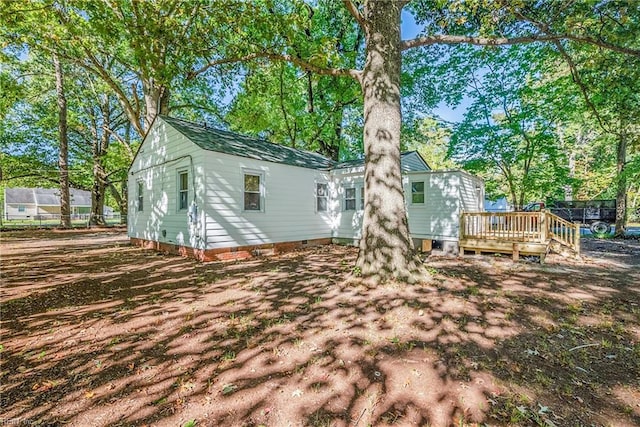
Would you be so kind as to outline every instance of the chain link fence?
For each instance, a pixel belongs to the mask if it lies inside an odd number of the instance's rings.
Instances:
[[[4,229],[39,228],[52,228],[60,226],[61,220],[61,214],[55,214],[21,215],[11,215],[7,214],[0,217],[0,227]],[[72,227],[86,227],[90,226],[92,214],[70,214]],[[111,214],[98,217],[99,221],[108,226],[122,225],[120,212]]]

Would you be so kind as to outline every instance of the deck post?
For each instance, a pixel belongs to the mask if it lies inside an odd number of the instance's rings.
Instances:
[[[575,252],[579,255],[580,255],[581,243],[581,224],[577,223],[573,226],[575,226]]]
[[[545,243],[549,241],[548,234],[548,224],[546,220],[547,216],[546,212],[542,211],[541,210],[539,219],[540,221],[540,229],[541,243]]]
[[[464,255],[465,250],[463,245],[462,244],[463,239],[465,238],[464,225],[465,221],[464,216],[465,215],[464,211],[461,211],[460,214],[459,227],[458,231],[459,253],[459,257],[463,257]]]
[[[518,243],[513,243],[513,248],[512,257],[513,261],[518,261],[519,259],[519,247]]]

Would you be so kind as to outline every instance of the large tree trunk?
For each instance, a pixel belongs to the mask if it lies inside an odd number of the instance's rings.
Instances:
[[[400,84],[401,55],[400,48],[400,19],[401,5],[397,1],[371,1],[365,3],[365,13],[367,45],[367,54],[361,82],[364,96],[365,207],[359,253],[356,265],[362,275],[378,281],[394,278],[411,282],[417,278],[420,268],[409,232],[402,182],[400,162],[400,129],[401,125]]]
[[[618,135],[617,154],[617,176],[616,207],[616,211],[615,232],[614,237],[622,237],[626,234],[627,206],[627,183],[625,167],[626,163],[627,141],[627,136],[624,132]]]
[[[104,217],[104,207],[106,186],[105,177],[106,176],[102,162],[102,157],[98,158],[94,157],[93,172],[93,183],[91,193],[91,211],[89,224],[100,226],[106,225],[106,221]]]
[[[60,190],[60,210],[61,214],[60,221],[61,228],[71,228],[71,213],[69,183],[68,158],[68,143],[67,120],[67,106],[64,88],[64,82],[63,71],[58,56],[54,53],[53,60],[55,70],[57,99],[59,118],[58,122],[59,132],[59,158]]]
[[[91,193],[91,204],[90,225],[106,225],[104,214],[104,208],[106,185],[106,174],[104,166],[104,158],[108,144],[109,134],[105,129],[101,135],[96,130],[92,148],[93,172],[93,183]]]
[[[157,84],[153,78],[148,81],[143,81],[143,88],[145,104],[145,131],[147,131],[155,119],[156,115],[169,114],[169,97],[170,93],[169,88]]]
[[[92,157],[93,163],[93,183],[91,195],[92,201],[90,219],[90,225],[106,225],[106,221],[104,217],[104,205],[106,196],[107,176],[105,169],[104,162],[110,143],[110,135],[109,128],[111,125],[111,114],[109,97],[105,97],[104,101],[101,106],[101,116],[102,130],[101,132],[96,123],[93,133]]]

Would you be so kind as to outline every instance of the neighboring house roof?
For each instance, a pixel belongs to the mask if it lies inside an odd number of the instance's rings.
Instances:
[[[76,189],[70,188],[71,204],[73,206],[91,206],[92,202],[91,201],[91,192],[83,190]]]
[[[53,189],[43,189],[37,188],[33,190],[36,204],[43,206],[59,206],[60,204],[59,190]]]
[[[35,200],[34,196],[33,189],[29,188],[5,188],[5,202],[12,204],[35,204]]]
[[[314,169],[330,169],[335,162],[319,154],[292,148],[272,143],[265,140],[249,137],[231,132],[207,127],[183,120],[166,116],[160,116],[163,120],[194,143],[206,150],[266,161]]]
[[[59,189],[29,188],[5,188],[5,202],[8,204],[36,204],[42,206],[60,206]],[[77,189],[70,189],[71,202],[71,206],[91,207],[91,192]]]
[[[403,172],[423,171],[427,171],[431,170],[427,163],[417,151],[406,152],[401,153],[401,168]],[[364,166],[364,159],[357,159],[348,161],[341,162],[335,165],[332,169],[344,169]]]

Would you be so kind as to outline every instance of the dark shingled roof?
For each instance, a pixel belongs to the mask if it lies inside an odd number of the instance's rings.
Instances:
[[[166,116],[160,116],[163,120],[203,149],[233,155],[260,160],[314,169],[327,170],[331,168],[335,162],[319,154],[292,148],[272,143],[267,141],[217,129],[210,128],[183,120]]]
[[[5,199],[6,203],[17,204],[36,204],[43,206],[60,206],[59,189],[29,188],[5,188]],[[91,193],[88,191],[70,188],[71,206],[91,206]]]
[[[416,171],[427,171],[431,170],[430,168],[417,151],[406,152],[401,153],[401,168],[403,172]],[[332,169],[341,169],[359,167],[364,166],[364,159],[357,159],[355,160],[345,161],[334,165]]]

